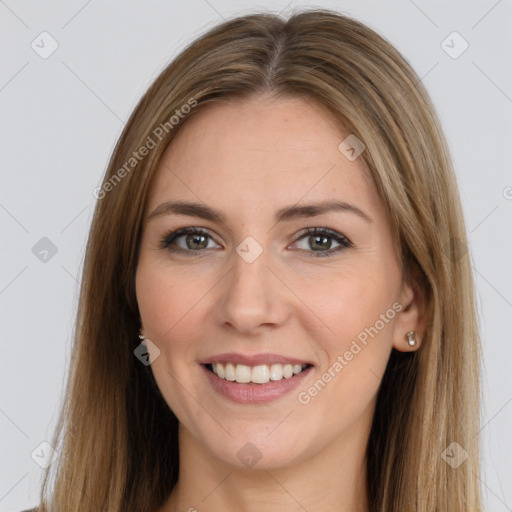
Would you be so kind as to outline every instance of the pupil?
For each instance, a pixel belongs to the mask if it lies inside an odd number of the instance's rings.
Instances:
[[[313,240],[313,242],[312,247],[315,248],[315,244],[317,248],[324,249],[329,249],[330,247],[330,240],[328,237],[322,236],[313,236],[309,238]],[[318,244],[316,243],[318,240],[322,241]]]
[[[199,245],[199,248],[206,248],[207,246],[206,236],[204,235],[189,235],[187,238],[187,246],[190,248],[197,248]]]

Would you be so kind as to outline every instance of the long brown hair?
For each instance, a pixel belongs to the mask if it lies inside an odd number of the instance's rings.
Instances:
[[[150,369],[134,356],[140,324],[134,286],[142,222],[149,186],[165,148],[191,116],[209,102],[266,93],[281,97],[298,97],[324,106],[367,146],[362,156],[389,215],[403,265],[404,277],[422,289],[428,305],[428,321],[421,349],[413,354],[392,353],[380,389],[367,452],[367,490],[371,510],[382,512],[480,512],[478,427],[479,423],[479,343],[472,276],[462,212],[450,157],[433,105],[415,72],[394,47],[368,27],[348,17],[329,11],[312,10],[296,13],[287,20],[271,14],[253,14],[226,21],[190,44],[157,78],[135,108],[115,148],[100,190],[87,247],[75,336],[66,394],[53,443],[61,455],[46,473],[41,492],[41,510],[61,512],[154,512],[168,497],[178,479],[177,419],[161,396]],[[463,463],[449,464],[454,452]]]

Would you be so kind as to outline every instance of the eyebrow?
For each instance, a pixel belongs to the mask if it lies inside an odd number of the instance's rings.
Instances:
[[[275,215],[275,223],[303,218],[308,218],[320,215],[331,211],[346,212],[355,214],[369,223],[372,223],[372,219],[364,212],[359,208],[354,205],[341,201],[324,201],[326,202],[315,203],[299,206],[295,205],[278,210]],[[173,214],[200,218],[214,222],[226,224],[226,219],[223,213],[211,207],[199,203],[176,201],[169,201],[161,204],[145,218],[147,222],[157,217]]]

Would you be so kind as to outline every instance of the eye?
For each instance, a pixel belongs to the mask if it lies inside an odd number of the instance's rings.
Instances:
[[[221,247],[213,241],[210,234],[206,230],[199,228],[183,228],[166,235],[161,242],[161,248],[166,249],[172,252],[183,253],[187,252],[189,253],[194,252],[199,253],[204,250],[217,248]]]
[[[335,253],[352,246],[352,244],[348,238],[341,234],[328,228],[308,228],[305,234],[299,238],[297,242],[294,243],[294,249],[299,249],[311,253],[310,255],[314,257],[325,257],[330,256]]]
[[[314,257],[326,257],[352,246],[350,240],[343,235],[328,228],[308,228],[304,234],[291,246],[293,251],[297,249],[305,252]],[[202,228],[197,228],[190,227],[177,230],[168,234],[162,239],[160,244],[161,248],[177,253],[199,254],[208,249],[216,249],[221,248],[213,239],[208,231]]]

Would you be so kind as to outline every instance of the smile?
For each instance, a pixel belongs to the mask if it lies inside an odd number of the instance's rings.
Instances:
[[[306,364],[265,364],[253,366],[231,363],[215,363],[206,365],[207,369],[214,373],[220,378],[230,382],[245,383],[265,384],[271,381],[280,381],[284,379],[288,379],[299,374],[310,366]]]
[[[271,402],[287,395],[304,381],[314,370],[315,365],[311,361],[288,355],[272,353],[245,354],[234,352],[212,355],[198,361],[204,375],[212,388],[220,395],[232,401],[243,404],[253,404]]]

